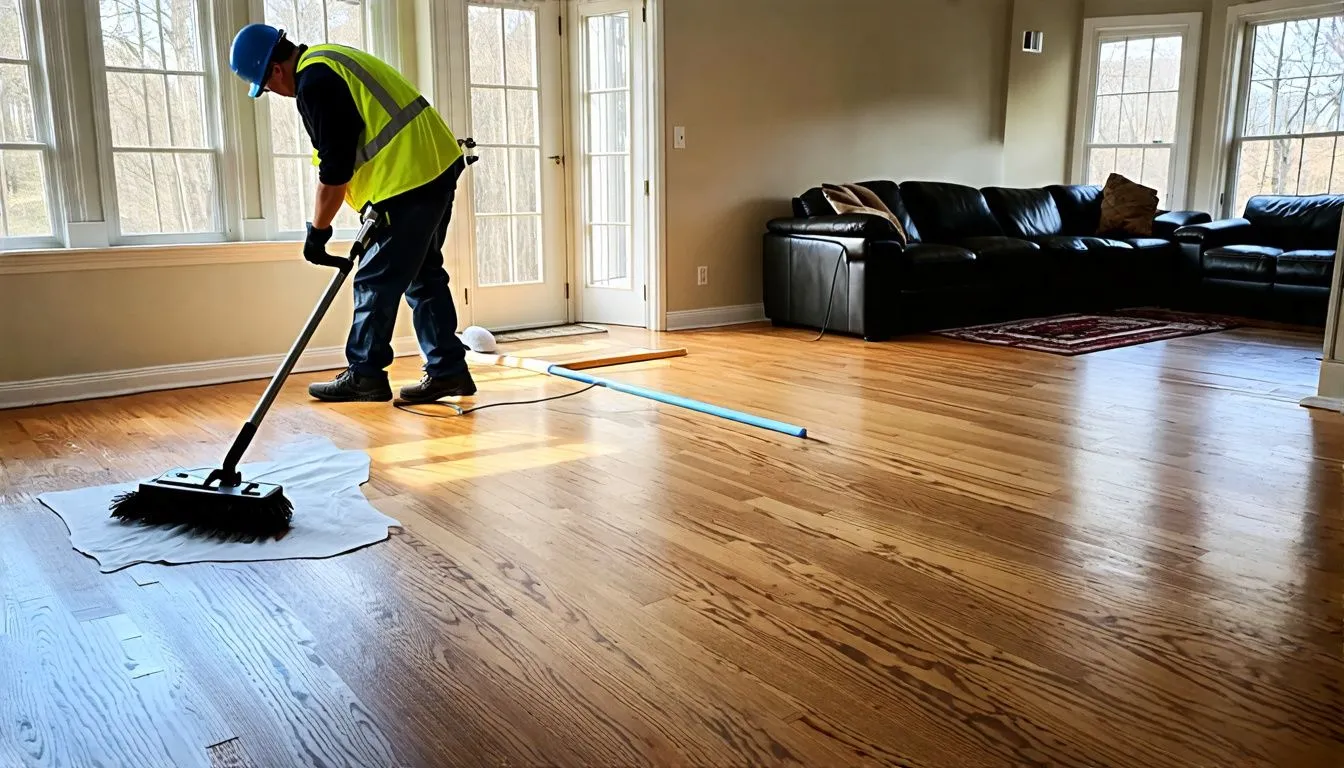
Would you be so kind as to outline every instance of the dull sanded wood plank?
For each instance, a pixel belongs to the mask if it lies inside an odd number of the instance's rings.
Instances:
[[[316,639],[254,572],[245,567],[217,566],[194,571],[189,578],[173,578],[169,588],[175,598],[191,602],[214,639],[234,657],[272,719],[283,724],[292,760],[319,765],[397,765],[391,743],[366,707],[320,654]]]

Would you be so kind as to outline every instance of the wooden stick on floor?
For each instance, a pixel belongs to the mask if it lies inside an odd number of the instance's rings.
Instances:
[[[469,352],[467,358],[469,362],[482,365],[496,365],[523,369],[546,374],[552,365],[560,365],[571,370],[582,370],[685,356],[688,352],[684,347],[659,350],[644,350],[605,355],[564,362],[550,361],[534,358],[497,354],[485,354]]]

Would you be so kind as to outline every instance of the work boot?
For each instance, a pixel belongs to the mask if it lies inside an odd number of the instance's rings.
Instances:
[[[316,399],[329,402],[384,402],[392,399],[392,392],[386,373],[374,377],[362,375],[348,368],[331,381],[311,384],[309,388],[309,394]]]
[[[432,377],[427,372],[418,384],[403,387],[400,392],[400,399],[409,403],[429,403],[445,397],[462,397],[474,395],[477,390],[469,371],[463,371],[459,373],[443,377]]]

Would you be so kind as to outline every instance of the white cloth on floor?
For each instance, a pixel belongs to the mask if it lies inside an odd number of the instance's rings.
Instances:
[[[137,487],[137,482],[41,494],[37,499],[61,517],[69,530],[73,548],[97,560],[105,573],[143,562],[179,564],[199,562],[232,562],[331,557],[387,539],[389,526],[400,526],[398,521],[378,511],[365,497],[359,487],[369,479],[370,457],[361,451],[342,451],[324,437],[307,437],[276,449],[272,460],[239,466],[244,479],[279,484],[294,506],[290,530],[280,538],[250,542],[231,542],[191,533],[181,527],[155,527],[126,523],[110,518],[109,506],[114,496]]]

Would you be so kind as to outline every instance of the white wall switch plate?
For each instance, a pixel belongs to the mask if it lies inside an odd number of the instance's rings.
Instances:
[[[685,127],[681,126],[676,126],[674,129],[674,148],[679,149],[686,149],[686,142]]]

